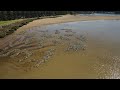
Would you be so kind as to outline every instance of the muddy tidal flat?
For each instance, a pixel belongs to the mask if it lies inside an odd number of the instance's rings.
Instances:
[[[44,79],[58,78],[63,79],[61,78],[74,79],[79,79],[83,78],[87,79],[91,78],[96,79],[119,79],[120,77],[120,53],[120,40],[119,42],[120,36],[120,20],[89,20],[87,21],[78,21],[70,22],[55,24],[39,26],[35,26],[31,27],[28,29],[20,32],[16,32],[10,36],[0,40],[0,78],[39,78],[37,79],[46,78]]]

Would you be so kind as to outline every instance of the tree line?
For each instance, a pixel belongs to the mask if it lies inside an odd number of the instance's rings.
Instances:
[[[31,18],[45,16],[51,16],[62,15],[69,14],[73,14],[76,12],[72,11],[0,11],[0,20],[11,20],[23,18]]]
[[[120,11],[0,11],[0,20],[11,20],[23,18],[32,18],[36,17],[49,16],[63,15],[68,14],[86,14],[101,13],[109,13],[120,14]]]

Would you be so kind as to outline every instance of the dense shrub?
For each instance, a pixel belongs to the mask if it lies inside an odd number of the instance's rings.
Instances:
[[[0,11],[0,20],[11,20],[23,18],[34,18],[46,16],[51,16],[62,15],[75,13],[77,11]]]
[[[9,29],[11,30],[6,31],[6,35],[12,34],[15,30],[13,29]]]
[[[24,25],[20,24],[19,23],[19,27],[22,27]]]
[[[2,38],[6,36],[6,32],[4,31],[0,31],[0,38]]]
[[[11,27],[11,30],[15,30],[14,31],[18,29],[19,27],[20,26],[18,26]]]
[[[27,24],[32,21],[36,19],[26,19],[28,20],[24,20],[20,22],[16,22],[16,23],[4,26],[2,30],[0,30],[0,38],[2,38],[6,36],[7,35],[11,34],[15,31],[20,27],[22,27],[22,26]]]

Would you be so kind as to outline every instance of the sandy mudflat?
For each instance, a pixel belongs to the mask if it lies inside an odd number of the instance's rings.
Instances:
[[[0,48],[4,47],[6,43],[10,41],[12,39],[13,35],[19,34],[21,32],[27,30],[31,29],[29,28],[38,27],[36,26],[40,27],[44,25],[56,24],[68,22],[80,21],[84,21],[85,19],[85,21],[90,20],[109,20],[114,19],[112,20],[117,19],[117,20],[120,19],[120,16],[97,16],[93,15],[89,16],[77,15],[71,15],[67,14],[69,15],[62,15],[61,17],[53,18],[47,18],[35,20],[32,22],[31,22],[28,24],[20,28],[12,34],[5,37],[6,38],[1,38],[0,41]]]
[[[94,41],[94,38],[89,38],[89,40],[85,44],[90,47],[84,51],[80,51],[79,53],[75,52],[74,53],[69,52],[69,53],[64,52],[64,49],[68,44],[66,46],[62,45],[67,42],[69,40],[62,40],[55,46],[53,46],[48,43],[48,40],[53,40],[48,37],[49,38],[45,41],[46,40],[42,40],[46,42],[45,45],[47,46],[47,44],[49,44],[48,46],[50,46],[50,47],[45,47],[41,49],[33,50],[33,51],[28,50],[34,54],[30,57],[23,59],[25,56],[24,54],[20,56],[23,56],[21,57],[17,56],[13,58],[8,57],[0,58],[1,62],[0,63],[0,78],[46,78],[96,78],[100,75],[98,74],[104,73],[103,71],[109,71],[105,68],[102,66],[111,66],[107,63],[106,65],[106,61],[104,64],[104,59],[113,60],[109,56],[112,54],[111,53],[112,47],[117,47],[115,46],[108,46],[110,45],[109,43],[107,44],[103,42],[101,44],[100,40],[95,39]],[[3,47],[10,47],[8,51],[12,51],[12,49],[16,48],[14,44],[16,44],[19,46],[17,47],[24,45],[22,46],[26,46],[29,44],[30,46],[30,43],[24,44],[26,43],[21,44],[21,42],[24,42],[23,38],[21,36],[25,36],[29,36],[29,35],[29,33],[23,33],[19,36],[19,33],[26,30],[29,32],[29,29],[35,27],[40,27],[44,25],[57,24],[66,22],[70,22],[88,20],[103,20],[110,19],[108,20],[115,19],[120,19],[120,16],[85,16],[75,15],[77,16],[71,15],[63,15],[65,16],[54,18],[48,18],[36,20],[20,28],[14,33],[5,37],[5,38],[0,39],[0,49],[3,49]],[[33,69],[29,70],[29,66],[30,68],[35,62],[33,61],[41,60],[42,56],[46,50],[50,49],[52,48],[56,49],[55,50],[53,57],[50,58],[50,61],[40,65],[40,67]],[[31,45],[34,47],[30,47],[33,48],[38,46],[37,44],[35,47],[33,44],[39,43],[41,37],[40,37],[38,37],[36,43],[32,42]],[[75,37],[71,38],[72,41],[77,41],[77,40],[73,38]],[[30,40],[35,40],[33,39],[28,38],[26,39],[30,42]],[[16,59],[20,59],[24,61],[22,62],[20,62]],[[10,44],[11,41],[15,41],[14,43]],[[30,60],[34,59],[32,58],[36,59],[31,62]],[[58,38],[55,38],[55,40],[58,40]],[[19,37],[22,38],[23,39],[19,39]],[[38,31],[35,29],[32,30],[34,31],[34,30]],[[102,72],[98,71],[100,69],[101,71]],[[39,34],[40,35],[41,32],[37,34]],[[33,33],[30,34],[31,35],[33,35]],[[120,50],[118,48],[118,50],[119,52]],[[103,57],[103,61],[101,61],[102,59]],[[37,32],[33,32],[36,33],[38,33]],[[18,48],[19,50],[21,49],[19,48]],[[118,51],[115,49],[116,51],[114,52]],[[119,60],[119,59],[120,58],[116,59]],[[110,64],[111,62],[113,63],[111,60]],[[102,70],[100,68],[103,68]],[[27,70],[27,71],[24,70],[28,69]],[[13,54],[15,53],[10,53]],[[119,43],[118,46],[119,47]]]
[[[19,33],[20,31],[27,30],[32,27],[39,26],[47,25],[52,24],[56,24],[68,22],[80,21],[89,20],[107,20],[116,19],[120,19],[120,16],[93,16],[95,15],[91,16],[85,16],[75,15],[77,16],[71,15],[63,15],[63,16],[55,18],[51,18],[39,19],[32,22],[27,25],[24,26],[18,29],[16,33]]]

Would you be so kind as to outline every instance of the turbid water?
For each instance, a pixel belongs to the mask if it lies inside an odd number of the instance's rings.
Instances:
[[[120,20],[95,20],[91,21],[81,21],[65,23],[58,24],[48,25],[41,27],[34,27],[18,34],[13,35],[12,40],[3,47],[1,48],[0,55],[0,78],[111,78],[116,78],[114,79],[120,78],[120,39]]]

